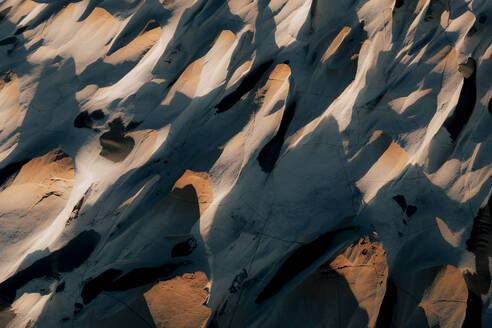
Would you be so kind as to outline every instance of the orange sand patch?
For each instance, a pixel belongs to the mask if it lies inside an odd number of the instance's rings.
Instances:
[[[160,282],[144,294],[144,296],[155,324],[157,328],[171,327],[177,328],[202,327],[210,314],[210,309],[203,304],[208,294],[205,288],[208,282],[206,275],[202,272],[196,272],[194,273],[188,273],[170,280]]]
[[[184,174],[177,180],[172,190],[178,189],[182,189],[188,185],[192,185],[196,192],[198,200],[200,211],[200,215],[206,210],[213,200],[213,187],[212,182],[207,172],[195,172],[190,170],[186,170]]]

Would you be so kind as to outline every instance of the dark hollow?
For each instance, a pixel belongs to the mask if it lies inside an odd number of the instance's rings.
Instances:
[[[397,195],[393,197],[393,200],[397,201],[396,202],[401,208],[404,212],[407,208],[407,204],[404,196],[402,195]]]
[[[33,279],[45,277],[56,277],[59,273],[70,272],[86,261],[95,248],[100,239],[100,235],[95,230],[91,230],[82,232],[60,249],[43,258],[38,260],[28,267],[18,272],[0,284],[0,296],[9,303],[13,302],[15,298],[17,290]],[[0,308],[3,306],[0,303]]]
[[[23,165],[27,163],[30,160],[22,160],[24,161],[20,161],[12,163],[1,169],[0,170],[0,187],[4,185],[8,180],[13,180],[18,173],[21,169]]]
[[[245,77],[238,87],[238,88],[222,99],[216,107],[217,109],[216,113],[221,113],[226,111],[230,109],[235,104],[247,93],[254,88],[254,87],[272,64],[274,60],[270,60],[262,64],[255,69]]]
[[[105,116],[104,112],[100,109],[93,111],[90,115],[91,118],[95,120],[100,120],[105,118]]]
[[[142,122],[143,121],[131,121],[126,128],[126,131],[130,131],[133,130],[139,126]]]
[[[122,274],[123,271],[115,269],[108,269],[99,275],[95,278],[85,283],[81,293],[82,301],[83,299],[84,304],[87,304],[97,297],[106,287],[111,285],[112,281]]]
[[[388,328],[392,327],[392,320],[395,306],[397,302],[397,288],[391,278],[388,278],[386,287],[386,291],[381,305],[376,323],[376,328]]]
[[[275,136],[263,147],[258,156],[258,161],[263,171],[268,173],[272,171],[280,155],[280,153],[285,137],[288,127],[292,120],[294,116],[296,105],[295,101],[286,109],[282,118],[280,126]]]
[[[467,123],[472,113],[475,106],[476,100],[476,68],[469,78],[464,78],[464,82],[462,87],[457,105],[452,115],[445,120],[444,125],[450,134],[452,140],[456,140],[460,133],[463,129]],[[473,62],[475,67],[477,67],[473,58],[469,58],[468,60]]]
[[[325,253],[330,246],[336,234],[345,231],[356,230],[358,227],[348,227],[328,232],[321,235],[318,238],[311,242],[303,245],[296,249],[283,263],[270,281],[256,299],[255,302],[259,304],[278,293],[284,285],[300,273],[306,269]]]
[[[195,238],[191,238],[183,242],[176,244],[172,249],[171,253],[171,257],[181,257],[190,255],[197,246],[197,242]]]
[[[79,114],[78,114],[73,123],[74,127],[79,128],[87,128],[91,129],[93,124],[92,120],[87,111],[84,111]]]
[[[407,207],[406,214],[409,218],[410,217],[417,211],[417,207],[413,205],[410,205]]]
[[[2,40],[0,40],[0,46],[12,44],[16,42],[17,40],[18,39],[14,36],[15,37],[8,37]]]

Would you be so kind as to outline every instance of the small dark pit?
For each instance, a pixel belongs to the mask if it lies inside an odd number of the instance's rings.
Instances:
[[[85,112],[81,112],[75,119],[73,124],[75,128],[87,128],[91,129],[93,124],[92,120],[87,111],[83,111]]]
[[[183,242],[176,244],[173,248],[171,252],[171,256],[174,257],[181,257],[190,255],[197,246],[197,242],[195,238],[189,238],[189,239]]]
[[[487,20],[487,15],[485,14],[480,14],[478,20],[479,23],[481,24],[485,24]]]
[[[142,122],[143,121],[131,121],[126,128],[126,131],[130,131],[133,130],[139,126]]]
[[[100,109],[94,111],[90,114],[90,118],[94,119],[95,120],[101,120],[105,118],[105,116],[104,112]]]
[[[4,39],[0,40],[0,46],[6,45],[13,44],[17,41],[17,39],[14,35],[14,37],[8,37]]]
[[[65,289],[65,283],[64,281],[62,282],[56,287],[55,292],[58,293],[63,292]]]
[[[406,210],[406,214],[409,218],[410,217],[417,211],[417,207],[413,205],[409,205]]]
[[[407,205],[405,197],[402,195],[397,195],[393,197],[393,199],[401,208],[404,212],[407,208]]]
[[[19,28],[15,31],[14,35],[19,35],[21,34],[28,29],[28,26],[24,26]]]

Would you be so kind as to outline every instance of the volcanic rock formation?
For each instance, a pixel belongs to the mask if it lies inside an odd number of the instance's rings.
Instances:
[[[491,252],[492,248],[491,194],[492,180],[492,0],[1,0],[0,5],[0,327],[228,327],[492,327]]]

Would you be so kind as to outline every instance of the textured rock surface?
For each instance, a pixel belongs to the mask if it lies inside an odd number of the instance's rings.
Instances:
[[[186,325],[216,327],[487,327],[492,326],[491,254],[492,122],[492,1],[486,0],[40,0],[2,0],[0,8],[0,327],[181,327]]]

